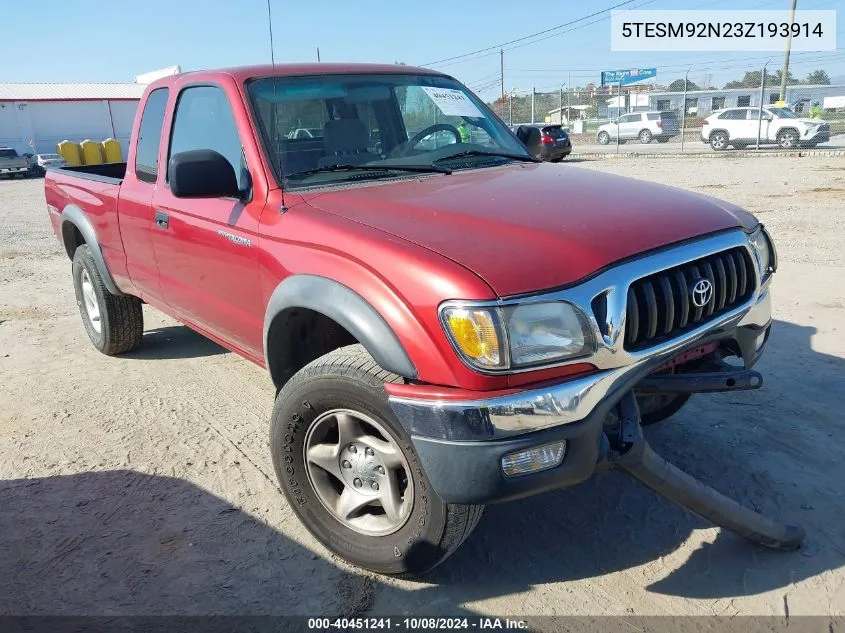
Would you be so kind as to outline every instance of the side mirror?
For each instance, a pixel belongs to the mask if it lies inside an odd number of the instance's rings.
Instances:
[[[541,132],[535,126],[522,125],[517,128],[516,133],[517,138],[523,143],[532,155],[538,155],[542,150]]]
[[[241,197],[235,170],[226,158],[214,150],[203,149],[177,153],[170,158],[168,175],[170,187],[174,197]]]

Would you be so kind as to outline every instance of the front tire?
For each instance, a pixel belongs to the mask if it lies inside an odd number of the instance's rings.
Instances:
[[[276,475],[290,506],[313,535],[331,552],[365,569],[388,575],[417,575],[430,570],[451,555],[470,534],[480,518],[484,506],[447,504],[439,499],[424,472],[408,435],[388,405],[384,382],[401,382],[401,378],[380,368],[361,345],[351,345],[322,356],[295,374],[279,393],[273,411],[270,436],[272,458]]]
[[[111,356],[134,350],[140,344],[143,333],[143,315],[141,302],[138,298],[126,295],[114,295],[107,289],[97,268],[88,246],[83,244],[77,248],[73,256],[72,274],[75,293],[85,329],[94,347],[104,354]]]
[[[777,137],[777,141],[779,146],[784,149],[792,149],[797,147],[799,143],[799,136],[796,131],[789,129],[780,132]]]

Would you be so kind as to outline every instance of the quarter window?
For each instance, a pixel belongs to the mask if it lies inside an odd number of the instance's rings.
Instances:
[[[184,89],[178,99],[171,137],[169,157],[182,152],[201,149],[210,149],[218,152],[232,165],[242,190],[248,187],[249,179],[239,135],[229,101],[224,91],[216,86],[197,86]]]
[[[136,175],[139,180],[153,184],[157,180],[159,154],[161,135],[164,117],[168,96],[168,89],[160,88],[151,92],[146,102],[141,119],[136,149],[135,168]]]

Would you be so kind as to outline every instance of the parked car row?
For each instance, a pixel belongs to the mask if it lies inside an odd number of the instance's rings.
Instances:
[[[5,176],[11,179],[18,175],[24,178],[32,176],[43,176],[48,167],[63,167],[67,165],[66,161],[59,155],[54,153],[19,155],[14,148],[0,147],[0,176]]]

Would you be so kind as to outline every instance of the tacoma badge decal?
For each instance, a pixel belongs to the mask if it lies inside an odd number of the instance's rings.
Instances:
[[[218,235],[225,238],[234,243],[238,245],[244,246],[251,247],[252,243],[250,239],[230,233],[224,230],[220,229],[217,232]]]

